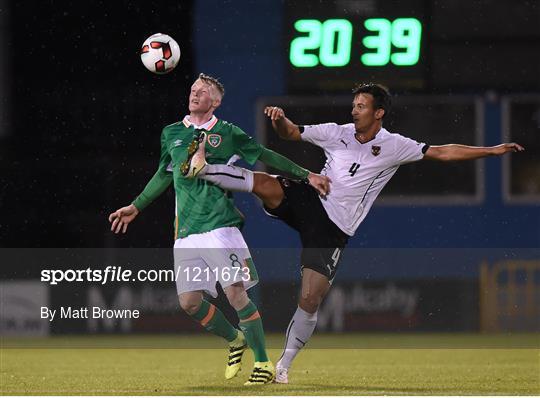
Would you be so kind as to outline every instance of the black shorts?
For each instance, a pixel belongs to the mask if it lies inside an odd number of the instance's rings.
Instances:
[[[280,219],[294,229],[299,232],[302,244],[301,264],[302,268],[309,268],[327,277],[330,282],[334,279],[341,254],[348,240],[349,236],[345,233],[331,221],[319,198],[317,191],[306,182],[278,176],[277,178],[281,185],[284,192],[284,199],[276,209],[265,208],[266,212]]]

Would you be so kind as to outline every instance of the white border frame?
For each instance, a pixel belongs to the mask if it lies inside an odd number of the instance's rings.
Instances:
[[[525,204],[538,205],[540,202],[540,194],[537,195],[533,194],[511,194],[511,156],[503,156],[502,163],[502,194],[504,203],[510,205],[521,205]],[[511,102],[518,103],[533,100],[537,100],[540,104],[540,94],[515,94],[501,97],[501,136],[502,142],[513,142],[512,137],[510,124],[511,116]]]
[[[484,159],[475,160],[475,193],[471,195],[449,195],[445,196],[425,195],[381,195],[374,204],[381,206],[426,205],[476,206],[484,202],[485,196],[485,163]],[[256,125],[255,135],[258,142],[267,145],[267,137],[263,134],[265,121],[264,107],[270,104],[277,104],[284,107],[301,104],[305,106],[326,104],[330,102],[334,105],[351,105],[351,96],[274,96],[272,97],[262,97],[258,98],[255,105]],[[485,128],[484,117],[485,113],[483,97],[477,96],[470,96],[462,95],[458,96],[422,95],[402,96],[398,98],[399,105],[419,102],[426,103],[473,103],[475,111],[475,145],[484,146]],[[265,167],[261,166],[259,170],[266,171]]]

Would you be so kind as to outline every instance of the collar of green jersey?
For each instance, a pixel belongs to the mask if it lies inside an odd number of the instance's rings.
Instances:
[[[212,115],[211,119],[207,122],[199,126],[194,124],[195,123],[190,122],[190,116],[186,115],[183,119],[182,121],[186,127],[188,127],[192,126],[196,129],[203,129],[207,131],[208,131],[213,128],[218,121],[218,118],[214,115]]]

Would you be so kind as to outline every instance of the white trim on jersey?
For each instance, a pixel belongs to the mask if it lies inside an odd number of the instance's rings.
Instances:
[[[182,121],[185,126],[189,128],[191,126],[192,126],[196,129],[203,129],[208,131],[212,129],[218,121],[217,117],[214,115],[212,115],[211,119],[205,123],[199,126],[195,124],[190,121],[190,116],[186,115],[183,119]]]
[[[402,164],[420,160],[424,157],[423,149],[425,145],[401,135],[389,132],[382,127],[373,139],[365,143],[360,143],[355,137],[356,132],[353,123],[342,125],[332,123],[326,123],[317,125],[305,126],[301,136],[302,140],[309,142],[322,148],[326,156],[326,162],[321,174],[326,175],[331,179],[331,192],[321,201],[330,219],[346,234],[353,236],[357,228],[367,215],[377,197],[388,182]]]

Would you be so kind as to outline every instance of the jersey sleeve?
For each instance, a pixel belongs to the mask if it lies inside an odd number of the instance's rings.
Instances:
[[[404,136],[395,133],[395,153],[396,159],[398,164],[403,164],[421,160],[424,156],[425,151],[428,146],[424,143],[418,142],[414,140]]]
[[[166,130],[164,129],[161,136],[161,151],[158,169],[154,175],[147,184],[143,190],[132,203],[140,212],[164,192],[172,182],[173,178],[172,173],[168,170],[172,160],[169,152],[167,148],[166,135]]]
[[[259,159],[259,160],[267,165],[276,169],[290,174],[295,177],[303,179],[307,178],[310,173],[309,171],[301,167],[287,158],[273,151],[263,147],[263,151]]]
[[[158,171],[165,172],[172,172],[171,167],[172,160],[167,144],[167,132],[166,128],[164,128],[161,135],[160,146],[160,159],[158,167]]]
[[[303,131],[301,133],[301,140],[306,141],[318,146],[323,147],[333,138],[337,137],[337,133],[338,125],[335,123],[323,123],[325,124],[311,125],[307,125],[303,126]]]
[[[252,165],[258,160],[263,151],[263,146],[255,141],[252,137],[246,134],[243,130],[236,126],[232,126],[232,136],[233,140],[234,152],[247,162]]]

